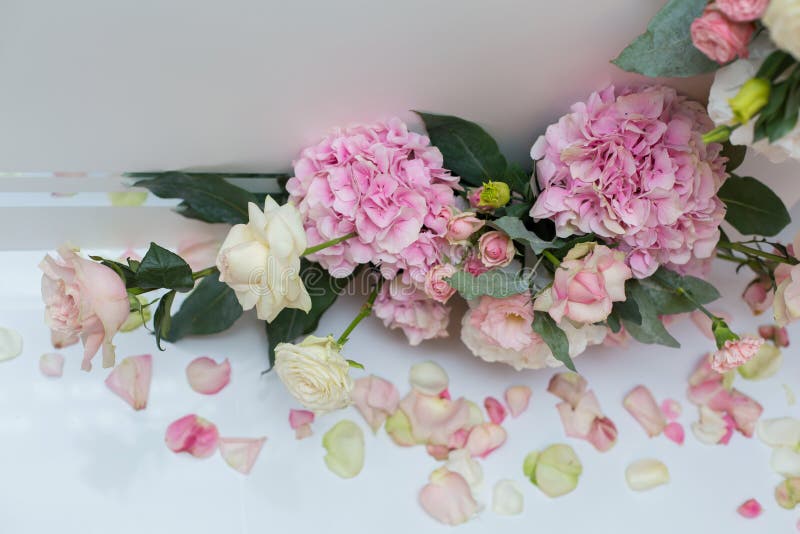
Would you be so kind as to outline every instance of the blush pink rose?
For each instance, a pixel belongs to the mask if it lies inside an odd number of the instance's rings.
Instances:
[[[747,303],[754,315],[759,315],[771,307],[774,299],[774,292],[772,286],[772,281],[767,278],[757,278],[751,281],[745,290],[742,295],[743,300]]]
[[[128,317],[130,305],[124,282],[113,270],[101,264],[83,258],[65,245],[58,250],[60,258],[46,256],[39,266],[42,271],[42,294],[46,309],[45,322],[52,332],[53,338],[63,345],[71,344],[80,338],[84,346],[82,369],[87,371],[91,369],[91,360],[101,347],[103,351],[103,367],[113,367],[115,358],[113,337]]]
[[[451,244],[461,244],[468,240],[473,234],[484,226],[485,222],[476,217],[475,213],[469,212],[461,212],[452,215],[447,224],[447,230],[446,237]]]
[[[488,270],[481,260],[479,254],[474,249],[468,253],[462,264],[462,267],[464,271],[474,276],[477,276],[484,273]]]
[[[691,26],[691,35],[694,46],[711,59],[720,64],[725,64],[737,58],[748,58],[748,45],[756,27],[751,23],[736,22],[729,19],[717,8],[717,4],[713,3],[706,8],[701,16],[694,20]]]
[[[711,368],[719,373],[723,373],[736,368],[745,363],[755,356],[763,343],[765,339],[748,336],[739,339],[726,341],[721,349],[712,354],[711,361]]]
[[[774,316],[776,324],[781,327],[800,318],[800,265],[789,266],[788,264],[781,264],[775,271],[775,277],[777,285],[774,296],[773,307]]]
[[[434,300],[445,304],[456,291],[446,280],[458,271],[452,264],[438,264],[429,270],[426,275],[424,286],[424,290],[427,296]]]
[[[769,0],[716,0],[715,4],[718,9],[727,16],[730,20],[740,22],[747,22],[756,20],[761,18],[769,4]]]
[[[478,249],[482,263],[488,268],[493,268],[504,267],[510,264],[513,260],[515,254],[515,250],[513,242],[509,236],[503,232],[499,231],[491,231],[482,235],[478,242]]]
[[[626,300],[624,286],[626,281],[632,277],[632,272],[625,262],[625,254],[602,245],[590,244],[586,246],[577,246],[570,251],[555,273],[552,287],[541,294],[536,300],[536,309],[548,312],[555,321],[560,323],[564,317],[578,323],[595,323],[604,321],[611,312],[613,302]]]

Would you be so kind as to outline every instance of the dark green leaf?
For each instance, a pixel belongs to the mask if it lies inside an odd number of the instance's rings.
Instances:
[[[534,317],[533,326],[533,330],[541,337],[551,350],[555,358],[572,371],[576,371],[575,366],[569,354],[569,344],[568,339],[565,333],[552,318],[547,312],[536,312]]]
[[[234,292],[227,284],[219,281],[219,274],[216,273],[203,278],[192,293],[184,300],[179,310],[172,318],[172,324],[169,333],[163,337],[169,341],[173,342],[190,335],[208,335],[224,331],[233,325],[243,312]]]
[[[639,280],[638,284],[646,291],[655,308],[660,315],[669,315],[694,311],[698,306],[691,301],[704,305],[708,304],[720,298],[720,294],[714,286],[703,280],[692,276],[683,276],[665,268],[661,267],[650,278]],[[678,293],[677,288],[681,288],[688,293],[692,300]]]
[[[781,50],[775,50],[763,62],[755,76],[759,78],[764,78],[769,80],[773,80],[781,74],[786,69],[795,63],[793,57],[788,53]]]
[[[432,143],[442,152],[444,159],[444,166],[460,177],[466,183],[477,186],[488,180],[505,181],[507,164],[496,142],[485,130],[476,124],[458,117],[416,112],[423,120]]]
[[[146,289],[162,288],[171,289],[183,292],[190,291],[194,286],[191,268],[180,256],[152,242],[150,247],[142,260],[136,273],[137,286]]]
[[[530,197],[531,189],[531,173],[525,171],[522,167],[515,163],[510,163],[506,171],[504,180],[509,186],[512,192],[515,192],[527,199]]]
[[[518,203],[514,204],[511,204],[499,209],[495,210],[495,215],[500,216],[508,216],[516,218],[522,218],[528,215],[531,205],[527,203]]]
[[[758,118],[754,127],[754,134],[753,141],[754,143],[764,138],[768,137],[769,133],[777,122],[782,118],[786,100],[789,90],[789,81],[783,81],[772,86],[767,104],[759,113]]]
[[[722,156],[728,158],[726,165],[726,169],[728,172],[732,172],[742,164],[746,155],[746,145],[734,145],[729,142],[725,142],[723,145]]]
[[[691,23],[700,15],[706,6],[708,0],[670,0],[651,20],[645,33],[636,38],[612,63],[624,70],[638,73],[651,77],[686,77],[714,71],[719,68],[718,64],[707,57],[693,45],[690,32]]]
[[[534,233],[526,228],[522,221],[518,217],[505,216],[488,223],[492,226],[508,234],[513,240],[521,242],[531,247],[535,254],[539,254],[544,250],[552,247],[553,243],[541,239]]]
[[[167,339],[170,332],[171,324],[171,307],[175,297],[176,293],[173,289],[161,297],[155,313],[153,323],[157,346],[160,351],[166,350],[160,344],[162,338]]]
[[[615,310],[612,309],[612,313],[608,317],[606,323],[608,327],[612,333],[618,333],[621,329],[622,326],[620,321],[619,313]]]
[[[640,325],[642,322],[642,316],[637,303],[632,299],[628,298],[624,301],[618,301],[613,304],[613,310],[621,320],[625,320]]]
[[[770,143],[777,141],[785,135],[793,130],[798,120],[798,114],[800,111],[800,70],[796,70],[791,79],[791,83],[782,110],[782,114],[773,121],[767,127],[767,131]]]
[[[650,295],[639,281],[626,284],[627,299],[631,300],[637,304],[641,317],[641,324],[623,318],[622,322],[626,330],[637,341],[648,344],[659,344],[676,348],[680,347],[678,341],[668,333],[659,317],[662,313],[651,299]]]
[[[742,234],[749,235],[774,236],[787,226],[791,221],[789,213],[781,199],[768,187],[754,178],[732,176],[724,182],[718,193],[719,198],[726,204],[727,208],[725,219]]]
[[[530,286],[530,280],[523,278],[517,273],[512,273],[496,270],[492,270],[474,277],[468,272],[459,271],[447,280],[450,286],[456,289],[464,299],[469,300],[486,295],[498,298],[503,298],[522,293],[528,290]]]

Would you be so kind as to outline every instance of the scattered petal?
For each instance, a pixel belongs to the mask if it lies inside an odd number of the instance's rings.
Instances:
[[[682,412],[682,408],[680,403],[676,400],[672,399],[665,399],[661,404],[661,410],[667,420],[672,421],[677,420],[680,416]]]
[[[782,384],[786,397],[787,405],[792,406],[796,405],[796,396],[794,392],[788,384]]]
[[[443,461],[447,459],[450,451],[449,447],[445,445],[432,445],[428,444],[430,445],[426,445],[426,450],[429,455],[435,459],[439,461]]]
[[[49,353],[47,354],[43,354],[40,358],[39,367],[42,374],[49,377],[61,377],[63,373],[64,361],[64,356],[57,353]]]
[[[527,456],[523,465],[523,472],[542,492],[551,497],[556,497],[567,494],[576,488],[582,471],[582,465],[574,451],[569,445],[561,444],[554,444],[539,453],[531,453]]]
[[[593,422],[589,433],[585,439],[596,448],[600,452],[605,452],[609,450],[615,445],[618,432],[614,423],[608,417],[596,418]]]
[[[259,455],[265,441],[267,437],[259,438],[220,438],[218,443],[220,454],[228,465],[234,469],[246,475],[250,473]]]
[[[491,422],[500,425],[505,419],[507,414],[504,406],[494,397],[487,397],[484,402],[484,406]]]
[[[478,512],[478,506],[465,479],[458,473],[451,472],[444,468],[439,468],[431,474],[429,483],[423,487],[419,495],[419,501],[424,510],[432,517],[442,523],[449,525],[459,525],[471,519]]]
[[[683,445],[685,438],[685,434],[684,427],[679,423],[674,421],[667,424],[664,428],[664,435],[669,439],[679,445]]]
[[[218,446],[219,436],[217,428],[214,424],[207,420],[194,414],[189,414],[171,423],[167,429],[165,441],[169,449],[177,453],[186,452],[198,458],[206,458],[214,454]]]
[[[668,470],[665,464],[658,460],[652,459],[643,459],[634,462],[627,467],[625,475],[628,486],[635,491],[645,491],[667,483],[670,479]]]
[[[788,509],[793,509],[800,501],[800,478],[787,478],[775,487],[775,497],[778,504],[782,507]]]
[[[755,518],[762,514],[763,509],[759,502],[755,499],[749,499],[742,504],[738,507],[737,512],[742,516],[746,518]]]
[[[711,368],[711,358],[708,355],[703,357],[697,367],[690,376],[688,381],[690,386],[693,387],[708,381],[721,381],[721,375]]]
[[[500,515],[517,515],[523,512],[524,502],[523,496],[515,480],[499,480],[494,487],[493,493],[492,508],[494,512]]]
[[[450,449],[462,449],[466,446],[470,431],[469,429],[463,428],[457,431],[451,435],[450,439],[447,446]]]
[[[407,415],[402,410],[398,410],[387,418],[385,424],[385,430],[392,440],[399,446],[407,447],[415,445],[416,441],[412,433],[410,421]]]
[[[727,439],[729,440],[732,433],[732,421],[729,425],[723,415],[713,410],[707,406],[704,405],[700,407],[700,420],[692,424],[692,430],[697,439],[703,443],[708,444],[716,444],[721,443]]]
[[[350,420],[342,420],[332,427],[323,437],[322,443],[327,452],[324,459],[326,464],[331,471],[342,478],[352,478],[359,474],[364,464],[364,437],[361,428]]]
[[[759,418],[763,412],[763,407],[755,400],[735,389],[731,391],[730,400],[727,410],[735,422],[737,430],[747,437],[752,437]]]
[[[426,361],[412,366],[410,370],[409,379],[411,386],[420,392],[427,395],[436,396],[448,388],[449,379],[447,374],[443,368],[437,364],[431,361]]]
[[[152,375],[152,356],[147,354],[136,356],[126,357],[114,368],[105,380],[107,387],[131,406],[135,410],[143,410],[147,405]]]
[[[531,395],[531,389],[527,386],[521,385],[519,386],[512,386],[506,389],[505,394],[505,400],[510,412],[511,416],[515,418],[522,414],[528,408]]]
[[[781,351],[778,347],[771,343],[763,343],[754,357],[737,368],[739,374],[744,378],[748,380],[762,380],[770,377],[777,373],[782,363],[782,356]]]
[[[474,493],[480,490],[483,480],[483,471],[479,462],[474,459],[466,449],[457,449],[449,452],[445,468],[452,472],[457,473],[463,477]]]
[[[477,404],[469,400],[466,400],[469,410],[469,416],[467,426],[469,428],[479,425],[485,422],[483,412]]]
[[[383,424],[388,416],[396,411],[399,401],[399,392],[393,384],[382,378],[372,375],[356,380],[351,394],[351,398],[355,406],[375,433]]]
[[[800,453],[788,447],[778,447],[773,449],[770,461],[770,466],[773,471],[785,477],[800,477]]]
[[[781,418],[767,419],[759,421],[757,425],[757,435],[762,442],[771,447],[795,447],[800,445],[800,420],[789,417],[783,417]]]
[[[297,440],[301,440],[311,436],[313,433],[310,425],[314,422],[315,416],[314,412],[305,410],[290,409],[289,418],[290,427],[295,431],[295,436]]]
[[[565,401],[556,405],[565,431],[567,436],[587,440],[601,452],[609,450],[616,442],[617,430],[613,422],[604,416],[593,391],[584,390],[580,393],[566,395],[566,398],[570,398],[575,404]]]
[[[574,406],[577,405],[581,397],[587,390],[588,384],[582,376],[576,373],[570,372],[563,372],[554,374],[549,383],[547,391],[564,401]]]
[[[426,443],[436,445],[447,445],[453,433],[467,426],[470,416],[470,411],[469,407],[464,399],[449,400],[423,394],[413,388],[406,397],[400,402],[399,407],[408,417],[412,435],[417,443]]]
[[[624,399],[623,404],[626,409],[637,421],[644,429],[650,437],[658,436],[663,430],[666,424],[666,420],[662,412],[652,394],[646,387],[639,385],[634,388]]]
[[[452,398],[449,389],[445,388],[438,396],[442,399],[451,400]]]
[[[23,347],[23,340],[20,334],[16,331],[9,328],[0,327],[0,361],[10,360],[20,355]]]
[[[220,365],[214,360],[208,357],[199,357],[190,362],[186,369],[186,375],[189,385],[195,392],[207,395],[212,395],[217,393],[230,383],[231,366],[227,358]]]
[[[484,458],[506,442],[507,434],[503,427],[493,423],[484,423],[473,428],[470,432],[467,441],[466,448],[473,457],[477,457]]]

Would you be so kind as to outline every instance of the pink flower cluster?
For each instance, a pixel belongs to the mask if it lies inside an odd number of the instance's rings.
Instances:
[[[297,206],[303,216],[309,247],[355,232],[357,236],[310,256],[336,277],[344,277],[350,274],[358,264],[371,263],[379,266],[385,278],[392,279],[403,269],[405,279],[423,283],[428,268],[439,261],[441,249],[448,244],[445,238],[458,179],[443,168],[443,157],[438,149],[430,145],[429,137],[409,131],[403,122],[396,118],[369,126],[361,125],[335,131],[318,143],[303,150],[299,159],[294,162],[294,176],[286,184],[292,202]]]
[[[761,17],[769,4],[769,0],[717,0],[707,6],[700,17],[694,20],[691,26],[691,35],[694,46],[709,58],[721,64],[727,63],[737,58],[745,58],[749,57],[748,46],[756,28],[753,22]]]
[[[721,144],[704,145],[701,136],[714,126],[702,106],[677,95],[675,89],[659,86],[617,90],[610,86],[572,107],[572,112],[549,127],[532,148],[531,157],[537,161],[538,181],[542,191],[530,212],[535,219],[553,219],[559,237],[592,232],[610,242],[618,243],[636,277],[648,277],[662,264],[685,272],[713,255],[725,209],[716,194],[726,177],[725,158],[720,156]]]
[[[415,346],[424,340],[447,337],[447,328],[449,321],[450,309],[442,303],[427,296],[424,290],[413,284],[404,282],[402,278],[398,277],[384,285],[373,306],[373,310],[376,317],[382,320],[386,327],[392,329],[401,329],[408,339],[410,345]]]

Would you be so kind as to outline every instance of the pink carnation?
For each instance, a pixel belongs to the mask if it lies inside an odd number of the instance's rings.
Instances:
[[[414,270],[414,282],[421,283],[428,268],[437,262],[440,248],[446,244],[445,236],[458,179],[443,168],[442,153],[430,144],[428,137],[409,131],[403,122],[396,118],[370,126],[361,125],[335,131],[317,144],[303,150],[299,159],[293,163],[295,175],[286,185],[291,200],[301,212],[310,247],[355,231],[358,236],[309,256],[336,277],[348,276],[358,264],[371,263],[382,266],[383,275],[390,278],[406,267]]]
[[[449,320],[450,310],[445,305],[426,296],[425,292],[415,285],[403,282],[401,278],[396,278],[384,285],[375,302],[373,308],[375,316],[382,320],[385,326],[391,329],[402,329],[411,345],[417,345],[424,340],[447,337],[447,328]]]
[[[737,58],[748,58],[748,46],[755,29],[754,24],[747,22],[737,22],[729,19],[724,13],[719,10],[717,4],[712,3],[704,10],[703,14],[692,22],[690,29],[694,46],[710,59],[720,64],[727,63]]]
[[[726,341],[721,349],[712,354],[711,364],[711,368],[719,373],[723,373],[736,368],[745,363],[755,356],[764,342],[764,338],[759,338],[747,336],[740,339]]]
[[[705,145],[700,137],[714,126],[702,106],[677,95],[674,89],[658,86],[624,89],[618,92],[610,86],[599,93],[593,93],[587,101],[573,105],[572,112],[549,127],[532,148],[530,156],[537,161],[538,182],[542,191],[531,210],[532,218],[554,220],[558,236],[565,237],[575,234],[594,233],[608,241],[619,243],[636,278],[650,276],[661,264],[683,270],[712,255],[719,237],[719,226],[725,214],[724,204],[715,196],[726,177],[725,158],[720,156],[721,144]]]
[[[731,20],[740,22],[753,21],[761,18],[769,4],[769,0],[716,0],[715,6]]]

